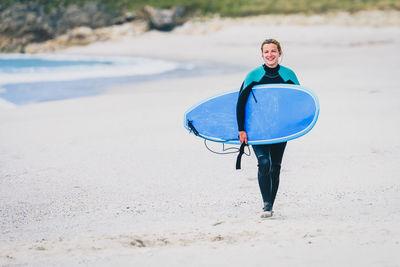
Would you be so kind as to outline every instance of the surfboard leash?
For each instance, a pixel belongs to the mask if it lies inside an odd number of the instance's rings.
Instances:
[[[225,148],[225,144],[226,143],[222,142],[222,152],[219,152],[211,149],[207,144],[207,139],[204,139],[204,144],[207,149],[211,152],[220,155],[230,154],[234,154],[238,153],[237,159],[236,162],[236,169],[241,169],[241,159],[244,153],[247,157],[251,155],[250,147],[246,144],[244,143],[243,142],[239,148],[235,147],[231,147]],[[192,132],[197,136],[199,136],[199,132],[197,130],[194,126],[191,120],[187,120],[187,124],[190,129],[190,132]],[[225,142],[233,141],[239,139],[228,139],[230,140],[225,140]],[[247,146],[248,148],[248,153],[246,153],[244,148]],[[229,151],[229,150],[233,150],[234,151]],[[256,98],[255,101],[257,101]]]
[[[213,153],[222,155],[227,154],[235,154],[240,152],[240,148],[234,147],[229,147],[225,148],[225,143],[221,142],[222,144],[222,152],[220,152],[213,150],[207,145],[207,141],[210,141],[206,139],[204,139],[204,143],[206,147],[209,151]],[[248,153],[244,152],[244,148],[242,154],[249,156],[251,155],[250,149],[248,149]],[[225,142],[236,140],[237,139],[233,139],[231,140],[226,140]],[[233,150],[234,151],[229,151],[229,150]]]
[[[243,154],[245,154],[244,149],[247,145],[249,152],[249,156],[250,154],[250,149],[248,145],[244,142],[243,142],[240,147],[239,149],[239,153],[237,157],[236,164],[236,170],[242,169],[241,168],[241,159]]]
[[[238,153],[236,161],[236,168],[237,170],[241,169],[241,161],[243,154],[247,156],[249,156],[251,155],[251,151],[248,145],[244,143],[243,142],[239,148],[235,147],[231,147],[225,148],[225,143],[222,143],[222,151],[224,152],[220,152],[212,150],[207,144],[207,139],[204,139],[204,142],[205,146],[210,152],[221,155],[230,154],[234,154]],[[245,147],[249,148],[248,149],[248,151],[246,154]],[[237,139],[233,139],[231,140],[225,140],[228,141],[232,141]],[[231,151],[228,150],[233,150]]]

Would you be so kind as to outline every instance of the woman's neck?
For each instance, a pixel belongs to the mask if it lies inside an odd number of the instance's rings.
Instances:
[[[270,67],[265,64],[263,64],[263,67],[265,71],[270,72],[277,72],[279,69],[279,64],[278,64],[274,67]]]

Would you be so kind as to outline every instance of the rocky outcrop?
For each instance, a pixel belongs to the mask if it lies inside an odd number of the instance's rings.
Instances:
[[[44,43],[48,46],[55,43],[61,44],[64,41],[64,46],[73,45],[86,44],[94,41],[110,39],[109,34],[104,31],[97,31],[97,29],[103,29],[108,26],[125,24],[123,23],[130,22],[136,24],[134,31],[152,28],[160,30],[171,30],[177,25],[182,23],[184,10],[181,6],[165,10],[153,8],[148,6],[137,15],[135,13],[129,12],[110,10],[100,4],[94,3],[87,3],[81,6],[75,4],[50,10],[46,10],[38,3],[18,4],[3,10],[0,5],[0,52],[26,52],[27,47],[32,48]],[[145,20],[147,25],[143,27],[143,20]],[[116,31],[112,30],[111,36]],[[57,40],[57,42],[50,42],[53,40]]]
[[[31,4],[25,5],[17,5],[3,11],[0,15],[1,24],[0,25],[0,51],[7,52],[22,50],[25,44],[32,42],[39,42],[47,40],[53,37],[55,33],[54,25],[52,25],[52,18],[51,14],[45,14],[39,5]]]
[[[138,19],[132,22],[95,29],[83,26],[75,28],[64,34],[58,36],[53,39],[39,43],[30,43],[24,47],[24,53],[44,53],[53,52],[57,50],[64,49],[73,46],[77,46],[86,45],[98,41],[104,41],[136,36],[148,31],[148,24],[146,21]]]
[[[43,42],[65,33],[69,30],[76,27],[85,26],[95,28],[107,26],[112,24],[114,19],[119,17],[115,12],[109,11],[103,7],[95,3],[88,3],[82,6],[72,5],[65,8],[62,7],[46,12],[40,4],[34,3],[18,4],[6,9],[0,13],[0,51],[5,52],[24,52],[24,48],[27,44],[34,43]]]
[[[66,33],[69,30],[78,27],[89,27],[93,29],[108,26],[114,24],[116,18],[118,18],[120,14],[118,14],[114,11],[111,11],[100,5],[96,3],[88,3],[83,6],[71,5],[67,7],[59,13],[58,17],[55,23],[56,34],[58,35]]]
[[[183,16],[185,10],[183,6],[177,6],[170,9],[160,9],[149,6],[144,6],[144,14],[149,22],[151,28],[163,31],[168,31],[172,30],[176,26],[182,24],[184,21]]]

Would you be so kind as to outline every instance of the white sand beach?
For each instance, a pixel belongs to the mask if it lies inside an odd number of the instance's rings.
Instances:
[[[103,95],[0,108],[0,266],[400,266],[400,86],[398,80],[400,73],[400,28],[398,24],[389,25],[330,23],[272,23],[265,17],[233,20],[213,20],[184,25],[169,33],[151,31],[139,36],[71,48],[58,53],[111,56],[138,56],[166,59],[197,64],[202,62],[239,67],[238,71],[158,80],[111,88]],[[206,97],[239,87],[247,72],[262,63],[259,47],[263,39],[273,37],[282,43],[284,56],[281,64],[295,70],[301,84],[314,90],[319,97],[321,108],[319,120],[311,133],[288,143],[283,162],[280,185],[273,218],[260,219],[262,203],[257,181],[257,165],[254,155],[242,159],[242,171],[235,170],[235,155],[215,155],[206,150],[201,139],[187,132],[183,126],[183,115],[186,109]]]

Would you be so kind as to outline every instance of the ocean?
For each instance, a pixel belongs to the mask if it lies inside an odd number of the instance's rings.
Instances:
[[[0,105],[22,105],[40,102],[57,100],[94,95],[103,93],[109,86],[127,83],[131,83],[164,78],[175,76],[181,76],[193,74],[199,71],[199,67],[192,64],[155,59],[134,57],[102,57],[43,54],[39,55],[13,54],[0,54]]]

